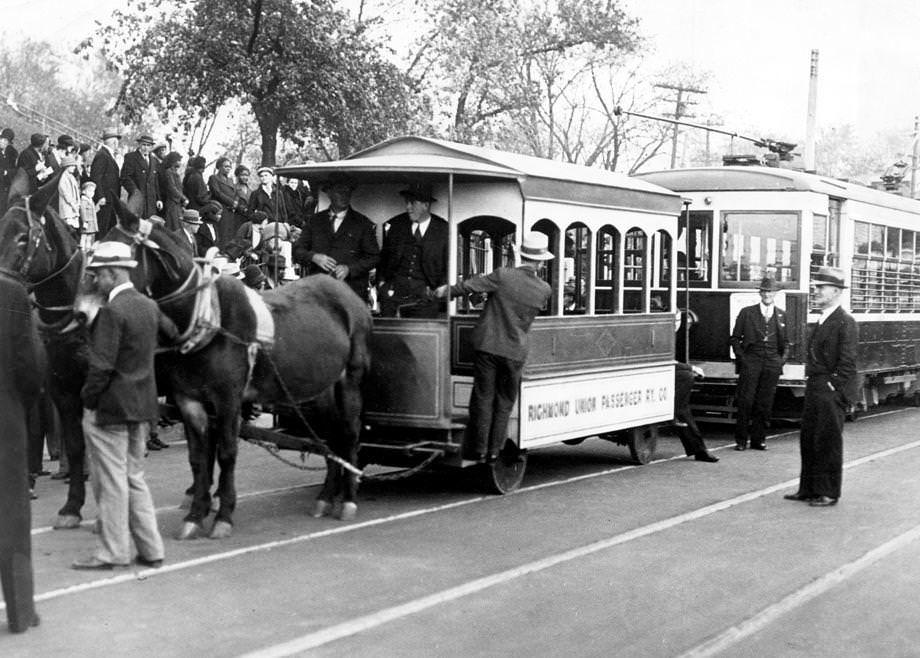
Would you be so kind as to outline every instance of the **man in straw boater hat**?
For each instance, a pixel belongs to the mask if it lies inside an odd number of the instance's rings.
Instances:
[[[843,430],[846,408],[857,401],[860,380],[857,373],[856,360],[858,329],[855,319],[841,307],[841,296],[846,286],[842,270],[830,267],[821,267],[810,283],[815,289],[815,300],[821,308],[821,315],[807,343],[806,366],[806,387],[800,437],[801,471],[798,492],[784,496],[788,500],[807,502],[812,506],[823,507],[835,505],[841,494],[843,453]]]
[[[130,279],[130,272],[137,264],[128,245],[116,242],[100,242],[85,268],[94,275],[98,292],[107,297],[107,302],[100,310],[91,329],[88,375],[81,393],[84,407],[83,428],[87,442],[92,486],[98,509],[100,530],[94,553],[73,563],[75,569],[103,570],[128,566],[131,561],[131,538],[137,547],[137,563],[143,566],[158,567],[164,559],[164,548],[151,495],[144,478],[145,450],[151,423],[159,419],[154,369],[154,352],[158,342],[158,334],[171,341],[179,334],[174,324],[160,312],[155,302],[135,290]]]
[[[528,351],[528,332],[537,313],[547,305],[552,289],[539,275],[544,263],[554,257],[548,250],[548,238],[545,234],[531,231],[525,234],[520,249],[521,264],[517,267],[501,267],[488,274],[476,276],[452,286],[442,285],[433,292],[436,297],[454,297],[470,293],[488,293],[489,296],[473,334],[474,358],[474,384],[469,406],[470,416],[464,441],[464,457],[468,459],[494,461],[505,444],[509,416],[517,397],[523,367]]]
[[[766,428],[771,417],[776,388],[785,362],[788,347],[785,312],[774,304],[774,298],[779,288],[773,277],[765,276],[759,286],[760,303],[742,309],[738,315],[730,340],[734,353],[739,377],[735,397],[737,412],[735,434],[736,450],[746,450],[750,439],[750,448],[757,450],[766,450]]]

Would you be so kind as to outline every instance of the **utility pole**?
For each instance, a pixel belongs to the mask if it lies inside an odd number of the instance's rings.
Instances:
[[[918,141],[920,141],[920,116],[915,115],[914,124],[914,128],[912,146],[911,169],[910,190],[910,198],[912,199],[916,198],[916,179],[918,164]]]
[[[691,86],[687,84],[673,83],[662,83],[654,85],[655,87],[665,89],[676,92],[676,98],[672,99],[675,104],[675,110],[673,114],[665,114],[665,116],[672,116],[677,122],[682,118],[692,118],[695,116],[687,112],[687,106],[696,104],[696,101],[689,100],[689,94],[703,94],[708,93],[707,90]],[[674,122],[672,132],[672,143],[670,168],[674,169],[676,165],[676,159],[679,130],[679,124]]]
[[[806,128],[806,135],[803,162],[805,171],[813,173],[816,171],[816,155],[815,151],[816,133],[816,110],[817,100],[818,66],[819,51],[814,48],[811,52],[809,86]]]

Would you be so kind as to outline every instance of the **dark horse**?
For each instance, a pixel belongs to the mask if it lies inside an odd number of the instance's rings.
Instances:
[[[38,325],[47,355],[49,392],[60,415],[62,438],[69,459],[70,477],[67,499],[54,524],[54,528],[76,528],[82,519],[80,513],[85,500],[85,489],[83,468],[85,448],[81,422],[82,410],[80,394],[87,368],[87,338],[85,329],[74,324],[73,304],[81,278],[83,263],[83,254],[64,223],[48,205],[56,194],[59,174],[32,196],[16,198],[0,222],[0,244],[19,244],[16,250],[5,250],[6,256],[0,266],[20,277],[32,294],[37,311]]]
[[[294,409],[328,432],[325,438],[332,453],[353,465],[357,460],[362,404],[361,385],[369,366],[369,338],[372,324],[369,310],[348,286],[327,276],[303,279],[261,296],[246,288],[239,279],[223,275],[210,279],[171,235],[159,226],[143,223],[118,203],[119,223],[105,238],[131,244],[138,264],[131,277],[136,288],[156,300],[162,311],[173,320],[183,335],[179,346],[157,356],[158,376],[163,375],[180,411],[186,432],[193,483],[191,504],[177,539],[192,539],[204,533],[203,522],[210,510],[212,475],[215,458],[220,470],[217,491],[219,505],[210,538],[230,536],[236,500],[235,476],[242,403],[249,400]],[[327,477],[312,512],[316,515],[331,512],[345,519],[355,516],[357,478],[327,457]],[[99,302],[86,280],[78,305],[85,312]],[[212,309],[215,318],[195,323],[201,308]],[[204,339],[197,345],[184,342],[201,333]],[[266,333],[261,317],[274,327]]]

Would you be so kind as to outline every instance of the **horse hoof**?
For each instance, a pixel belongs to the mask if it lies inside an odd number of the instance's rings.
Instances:
[[[184,522],[179,532],[176,536],[176,539],[181,541],[186,540],[191,540],[199,538],[203,533],[203,529],[201,525],[193,522]]]
[[[232,524],[225,521],[216,521],[209,536],[212,539],[224,539],[230,537],[232,533]]]
[[[81,517],[73,515],[58,515],[53,524],[53,529],[75,529],[80,527],[81,523]]]
[[[339,520],[346,521],[351,521],[355,519],[357,511],[357,505],[353,502],[344,502],[341,507],[341,508],[336,516]]]
[[[316,500],[314,503],[309,515],[314,518],[320,518],[330,514],[331,506],[329,502],[322,500]]]
[[[178,509],[183,510],[187,510],[191,508],[192,501],[193,499],[191,495],[186,494],[183,498],[179,505]]]

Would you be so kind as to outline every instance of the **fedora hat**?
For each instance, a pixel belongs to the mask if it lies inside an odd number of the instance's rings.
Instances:
[[[182,217],[182,221],[186,223],[194,225],[198,225],[203,224],[198,211],[193,209],[187,209],[183,211]]]
[[[103,141],[112,138],[116,138],[121,139],[122,136],[120,132],[117,128],[112,127],[104,130],[101,138]]]
[[[430,184],[422,183],[414,183],[409,185],[409,187],[399,192],[400,195],[407,199],[414,199],[432,204],[438,200],[432,196],[432,187]]]
[[[847,288],[842,269],[826,266],[821,266],[815,276],[811,278],[811,284],[816,287],[825,285],[832,286],[842,289]]]
[[[142,135],[136,140],[138,144],[143,144],[151,146],[155,144],[154,140],[148,135]]]
[[[773,277],[769,276],[764,276],[762,279],[758,290],[760,291],[775,292],[779,290],[777,283]]]
[[[132,258],[131,249],[129,245],[123,243],[111,241],[106,241],[97,244],[86,267],[91,268],[113,267],[130,268],[136,267],[137,261]]]
[[[549,237],[541,232],[531,231],[524,235],[520,250],[521,258],[536,261],[544,261],[553,259],[554,255],[548,251]]]

